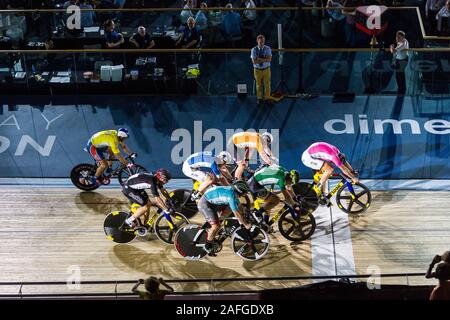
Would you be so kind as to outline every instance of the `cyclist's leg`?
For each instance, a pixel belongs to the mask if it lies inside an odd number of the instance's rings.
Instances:
[[[139,204],[142,207],[139,207],[133,215],[126,220],[126,223],[131,226],[138,218],[148,212],[148,211],[153,204],[151,200],[149,198],[145,190],[134,190],[125,186],[123,187],[122,188],[122,192],[131,202]]]
[[[332,174],[334,170],[334,168],[329,164],[325,162],[322,168],[321,167],[322,174],[321,178],[319,182],[321,189],[322,193],[323,193],[326,183]]]
[[[205,218],[206,221],[210,224],[210,228],[207,231],[207,242],[205,248],[210,251],[213,246],[213,243],[220,226],[220,221],[218,215],[212,205],[209,204],[204,196],[198,201],[198,208],[199,210]]]
[[[98,165],[98,166],[96,170],[95,177],[96,181],[99,177],[101,177],[103,173],[106,169],[108,167],[108,163],[104,154],[106,149],[102,148],[97,149],[94,145],[90,145],[88,150],[92,157],[97,161]]]
[[[236,180],[241,180],[245,169],[248,167],[248,148],[239,148],[235,145],[236,162],[237,166],[238,166],[235,172],[235,176]]]

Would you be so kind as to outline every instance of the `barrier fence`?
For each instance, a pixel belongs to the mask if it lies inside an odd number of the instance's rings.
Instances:
[[[380,279],[402,278],[404,285],[411,286],[411,278],[424,280],[425,273],[395,273],[393,274],[385,274],[347,275],[325,276],[309,276],[287,277],[254,277],[232,278],[209,278],[187,279],[169,279],[164,281],[170,284],[181,284],[204,283],[209,284],[209,290],[197,291],[176,291],[170,294],[176,296],[199,295],[207,295],[244,294],[254,294],[261,290],[218,290],[217,283],[247,282],[264,282],[275,281],[279,282],[290,281],[307,281],[318,282],[328,280],[342,281],[343,280],[348,281],[352,279],[363,279],[368,280],[367,283],[378,283],[382,286]],[[27,286],[38,286],[47,287],[64,285],[69,286],[75,284],[68,282],[58,282],[54,281],[46,282],[0,282],[0,290],[6,286],[19,286],[16,294],[0,294],[0,299],[15,298],[45,298],[68,297],[105,297],[116,298],[137,296],[131,292],[131,286],[137,282],[137,280],[120,280],[116,281],[110,280],[105,281],[83,281],[76,283],[81,287],[89,285],[114,285],[114,292],[95,292],[91,293],[81,292],[75,293],[73,289],[66,293],[44,293],[24,294],[23,291]],[[130,284],[129,292],[119,292],[118,285]],[[428,285],[434,284],[434,280],[428,280]],[[291,288],[296,287],[296,284],[288,286]],[[355,283],[360,283],[360,281],[355,281]],[[264,289],[273,289],[271,287]]]

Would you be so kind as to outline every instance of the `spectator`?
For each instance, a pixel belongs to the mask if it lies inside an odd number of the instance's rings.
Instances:
[[[150,49],[155,46],[155,42],[154,41],[151,37],[146,31],[146,28],[142,26],[138,27],[138,32],[133,35],[130,39],[130,43],[134,45],[135,48],[140,49]]]
[[[187,27],[182,28],[182,34],[178,41],[176,43],[177,48],[181,43],[182,48],[188,49],[194,47],[199,41],[200,37],[198,31],[196,27],[196,22],[194,18],[190,17],[187,22]]]
[[[435,278],[439,279],[439,283],[433,290],[430,296],[430,300],[450,300],[450,252],[446,251],[442,256],[436,255],[433,259],[427,271],[426,276],[427,279],[431,278]],[[435,272],[432,272],[433,268],[437,264]]]
[[[114,21],[110,20],[107,20],[104,25],[105,36],[106,40],[106,44],[107,48],[120,48],[123,43],[124,43],[124,38],[122,34],[118,33],[113,29],[115,29],[115,25]]]
[[[254,24],[256,20],[257,14],[256,15],[256,10],[246,10],[244,11],[243,12],[243,18],[244,24]],[[253,0],[241,0],[245,8],[249,9],[253,9],[257,7],[256,6]]]
[[[442,20],[443,18],[447,18],[447,20],[450,16],[450,0],[447,0],[445,4],[436,15],[437,25],[437,30],[440,32],[446,32],[447,30],[443,30],[442,25]],[[449,28],[448,23],[447,25],[447,29]]]
[[[344,29],[345,41],[348,47],[355,47],[356,45],[356,10],[353,9],[342,11],[346,18],[345,23]],[[343,7],[350,7],[354,6],[354,0],[345,0]]]
[[[406,85],[405,72],[409,59],[408,54],[409,44],[407,40],[403,31],[397,31],[396,36],[396,45],[393,44],[390,46],[390,50],[393,55],[393,66],[395,70],[396,80],[398,88],[397,93],[400,94],[406,94]]]
[[[180,14],[181,23],[183,24],[183,25],[187,23],[187,22],[190,17],[194,17],[194,15],[192,11],[193,7],[193,1],[191,0],[187,0],[185,5],[184,5],[183,9]]]
[[[95,12],[93,11],[81,11],[81,26],[82,28],[87,27],[92,27],[94,24],[95,16]],[[79,3],[80,9],[88,9],[92,10],[93,8],[91,4],[89,4],[87,0],[80,0]]]
[[[74,5],[78,5],[78,2],[80,1],[76,0],[70,0],[66,1],[63,5],[63,9],[67,9],[69,6]]]
[[[341,31],[345,29],[346,17],[342,12],[342,10],[334,9],[332,10],[327,10],[328,15],[329,15],[333,22],[334,33],[337,35],[336,38],[342,37],[343,32]],[[326,6],[326,8],[343,8],[342,4],[338,1],[328,0]]]
[[[257,45],[251,51],[251,58],[253,63],[254,71],[254,75],[256,83],[257,103],[258,106],[262,106],[265,102],[271,104],[270,96],[271,98],[271,72],[270,67],[272,56],[272,52],[270,47],[265,44],[265,37],[262,35],[258,35],[257,40]],[[263,88],[264,90],[264,96],[263,93]]]
[[[430,31],[433,35],[436,31],[436,20],[435,18],[440,9],[444,6],[445,2],[445,0],[427,0],[425,6],[425,13],[430,29]]]
[[[126,1],[127,0],[114,0],[114,6],[119,9],[123,9],[125,5]]]
[[[225,13],[223,20],[223,31],[224,37],[226,40],[230,40],[232,38],[237,37],[241,37],[241,29],[242,23],[241,18],[239,14],[230,10]],[[233,8],[231,3],[228,3],[226,6],[227,9],[231,9]]]
[[[200,9],[197,13],[195,17],[197,28],[198,31],[202,32],[206,31],[208,27],[208,23],[207,14],[205,10],[203,9],[207,9],[207,4],[204,2],[200,4]]]
[[[144,281],[143,279],[139,279],[135,286],[132,288],[132,292],[139,295],[142,299],[149,300],[164,300],[164,296],[173,292],[174,292],[173,288],[168,285],[162,278],[157,279],[156,277],[150,277]],[[142,284],[144,284],[146,291],[140,291],[136,289]],[[169,290],[163,290],[159,289],[160,283]]]

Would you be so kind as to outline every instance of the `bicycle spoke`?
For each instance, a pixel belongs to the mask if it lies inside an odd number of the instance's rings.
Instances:
[[[365,194],[368,193],[368,190],[363,190],[363,191],[355,196],[358,198],[359,198]]]
[[[168,241],[171,242],[172,242],[172,240],[174,233],[173,232],[169,232],[169,234]]]
[[[351,211],[352,206],[353,208],[354,201],[352,198],[349,203],[349,205],[347,209],[349,211]]]
[[[346,200],[350,200],[351,198],[351,196],[340,196],[340,198]]]
[[[365,206],[362,202],[357,199],[359,198],[355,199],[355,202],[360,206],[363,208],[365,208]]]
[[[295,227],[295,225],[293,225],[285,232],[289,235],[294,231]]]

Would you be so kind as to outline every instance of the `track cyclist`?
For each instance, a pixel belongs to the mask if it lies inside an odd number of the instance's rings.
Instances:
[[[140,205],[140,206],[132,216],[125,220],[121,228],[134,227],[136,226],[136,219],[148,212],[151,206],[155,206],[163,210],[170,215],[170,211],[163,199],[160,197],[160,191],[166,200],[171,198],[167,190],[163,187],[171,178],[170,172],[166,169],[161,168],[157,170],[155,174],[147,173],[139,173],[131,176],[127,179],[122,188],[122,193],[133,203]],[[145,189],[149,189],[151,193],[151,197],[146,193]]]
[[[256,210],[253,213],[254,217],[257,221],[261,221],[263,217],[265,222],[267,223],[270,217],[271,210],[281,201],[279,196],[269,190],[268,187],[271,187],[275,185],[279,187],[283,195],[286,203],[300,213],[300,208],[294,200],[295,196],[291,186],[299,182],[300,174],[295,170],[288,171],[284,168],[278,165],[271,165],[257,170],[251,178],[247,182],[250,190],[255,200],[254,205]]]
[[[273,155],[271,148],[271,144],[273,141],[273,136],[270,132],[265,132],[262,134],[255,132],[240,132],[234,134],[228,143],[228,149],[229,151],[233,150],[233,154],[236,159],[236,163],[238,167],[235,172],[235,176],[236,180],[241,180],[245,169],[248,168],[249,160],[251,157],[254,150],[256,150],[265,164],[270,165],[278,163],[278,159]]]
[[[345,154],[344,154],[336,147],[325,142],[316,142],[311,145],[303,152],[301,160],[305,166],[321,173],[320,181],[313,187],[319,198],[319,203],[323,205],[329,205],[329,200],[324,195],[324,187],[329,178],[332,174],[334,170],[333,164],[337,167],[347,176],[351,179],[354,184],[358,182],[357,174],[346,160]]]
[[[200,183],[199,187],[192,195],[192,200],[200,198],[206,189],[214,183],[218,183],[222,185],[229,185],[228,181],[232,181],[232,176],[226,165],[232,162],[231,153],[222,150],[217,156],[211,152],[201,152],[195,153],[190,156],[184,161],[182,169],[183,173],[188,177]]]
[[[109,154],[108,161],[116,158],[123,164],[132,168],[133,164],[126,161],[121,154],[119,150],[119,145],[123,150],[123,151],[129,155],[133,154],[125,144],[125,140],[129,137],[129,131],[125,128],[121,128],[117,130],[106,130],[95,133],[88,141],[87,146],[87,150],[90,154],[99,164],[99,165],[91,182],[98,185],[102,184],[102,175],[104,171],[111,168],[105,156],[105,153]]]
[[[248,230],[251,228],[251,224],[250,224],[244,220],[242,209],[239,205],[239,197],[244,195],[250,191],[246,183],[242,181],[238,181],[229,186],[214,186],[208,189],[198,202],[199,211],[203,214],[206,220],[211,227],[208,229],[207,242],[205,248],[210,256],[215,256],[214,249],[214,239],[221,225],[219,216],[228,216],[232,211],[241,224]]]

